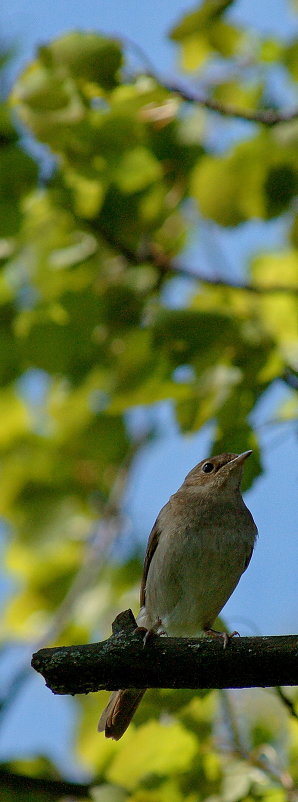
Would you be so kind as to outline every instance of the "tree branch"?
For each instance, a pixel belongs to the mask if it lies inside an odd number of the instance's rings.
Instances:
[[[28,800],[30,794],[34,795],[35,800],[38,793],[38,799],[42,800],[44,796],[46,801],[55,799],[61,800],[61,796],[72,800],[79,799],[91,799],[91,791],[92,787],[91,783],[76,783],[61,779],[54,779],[30,776],[22,773],[11,771],[7,768],[0,766],[0,783],[2,791],[10,792],[15,791],[17,795],[21,789],[28,794]]]
[[[281,701],[293,718],[298,719],[298,714],[295,708],[295,705],[293,701],[284,693],[283,689],[279,686],[276,686],[276,691]]]
[[[224,688],[267,687],[298,684],[298,635],[271,637],[256,637],[234,638],[224,650],[222,640],[204,637],[197,639],[152,637],[144,648],[142,632],[134,631],[137,625],[131,611],[127,610],[115,619],[112,636],[107,641],[87,645],[41,649],[32,658],[32,667],[43,675],[49,688],[56,694],[69,694],[86,693],[106,689],[155,687],[166,688]]]
[[[268,294],[290,294],[298,295],[298,285],[272,284],[273,285],[261,284],[255,284],[248,282],[240,282],[216,277],[216,278],[211,277],[201,271],[197,271],[187,266],[183,266],[172,262],[169,266],[169,272],[176,273],[183,276],[195,279],[210,286],[221,287],[229,289],[236,289],[257,295]]]
[[[254,284],[250,282],[240,282],[217,277],[212,277],[203,271],[181,263],[172,259],[166,254],[156,247],[156,244],[152,242],[144,244],[139,251],[135,251],[116,238],[113,232],[102,225],[99,230],[103,239],[113,250],[118,251],[129,264],[138,265],[143,262],[147,262],[157,269],[159,273],[159,284],[165,278],[171,278],[176,275],[191,279],[205,284],[210,286],[236,289],[258,295],[267,294],[281,294],[298,295],[298,284],[287,285],[285,284]]]
[[[283,111],[275,108],[257,109],[242,109],[233,105],[222,104],[221,102],[203,95],[198,92],[193,88],[183,86],[180,84],[168,81],[158,74],[153,63],[147,54],[140,45],[129,38],[121,34],[117,37],[122,41],[122,43],[136,53],[141,62],[143,68],[143,72],[166,90],[178,96],[187,102],[196,103],[210,111],[213,111],[223,116],[234,118],[249,122],[262,124],[268,127],[272,127],[277,124],[290,122],[298,118],[298,107]]]
[[[161,80],[159,81],[164,88],[180,97],[187,102],[196,103],[207,109],[218,113],[223,116],[239,119],[250,122],[260,123],[268,127],[272,127],[280,123],[286,123],[298,119],[298,107],[285,111],[277,110],[273,108],[263,109],[241,109],[232,105],[225,105],[213,99],[204,96],[195,90],[191,88]]]

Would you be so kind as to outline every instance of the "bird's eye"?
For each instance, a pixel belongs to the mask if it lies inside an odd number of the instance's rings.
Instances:
[[[214,466],[211,462],[206,462],[202,467],[202,471],[205,473],[209,473],[213,470]]]

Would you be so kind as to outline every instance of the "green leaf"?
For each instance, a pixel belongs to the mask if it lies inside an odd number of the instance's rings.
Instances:
[[[176,413],[181,429],[186,432],[195,431],[214,418],[221,409],[226,400],[230,395],[232,389],[240,383],[241,377],[241,373],[239,369],[234,367],[222,364],[218,364],[213,368],[209,368],[200,376],[199,381],[194,387],[190,387],[188,397],[176,403]]]
[[[203,215],[212,219],[224,226],[235,226],[246,220],[255,218],[268,219],[280,214],[288,208],[297,190],[298,180],[297,163],[293,148],[289,148],[286,154],[282,143],[268,132],[263,132],[254,139],[239,144],[223,156],[203,156],[194,169],[191,189]]]
[[[291,44],[284,48],[283,60],[286,66],[290,72],[293,79],[296,81],[298,80],[298,40],[294,39]]]
[[[234,0],[204,0],[198,9],[185,15],[179,23],[170,31],[170,38],[176,41],[180,41],[191,34],[198,31],[206,26],[210,25],[213,21],[218,19],[232,3]]]
[[[48,67],[57,67],[67,69],[74,78],[97,84],[106,90],[112,89],[118,82],[119,69],[122,63],[122,50],[119,42],[94,33],[73,31],[59,38],[46,47],[40,48],[39,53],[41,61]]]
[[[181,22],[171,30],[170,35],[171,39],[181,44],[182,50],[182,67],[187,70],[193,70],[200,67],[209,58],[217,54],[226,57],[232,56],[241,47],[242,36],[238,29],[222,19],[224,12],[231,4],[231,0],[208,0],[201,4],[199,9],[184,16]]]
[[[168,361],[170,366],[176,366],[190,362],[200,369],[209,363],[211,352],[217,351],[219,338],[223,349],[229,341],[232,341],[235,334],[235,330],[233,320],[222,312],[203,312],[189,309],[183,310],[163,310],[157,316],[152,328],[153,348],[163,354]]]
[[[145,147],[137,147],[126,152],[117,167],[115,175],[115,182],[123,193],[128,194],[143,190],[162,177],[162,173],[160,165],[156,158]]]
[[[297,295],[290,293],[275,293],[271,296],[264,294],[259,301],[262,316],[268,331],[275,340],[280,351],[286,362],[294,368],[297,367],[298,316]],[[280,253],[264,254],[255,258],[252,267],[253,278],[270,287],[281,283],[285,286],[297,288],[298,284],[298,259],[297,252],[291,250]]]
[[[220,54],[223,58],[229,58],[235,54],[239,48],[241,41],[241,36],[239,30],[230,24],[228,24],[222,20],[218,20],[212,27],[210,31],[210,43],[215,52]]]
[[[233,167],[230,160],[223,158],[211,156],[205,156],[199,162],[193,173],[191,188],[192,193],[198,203],[200,211],[205,217],[210,218],[221,225],[226,226],[235,226],[244,221],[245,217],[244,213],[240,210],[238,191],[239,193],[240,173],[237,166]]]
[[[108,783],[104,783],[100,785],[95,785],[92,789],[91,793],[91,797],[94,802],[125,802],[127,799],[127,794],[125,790],[116,785],[106,784]]]
[[[254,110],[258,108],[262,93],[262,88],[261,84],[250,82],[239,81],[234,79],[217,84],[213,93],[213,96],[218,102],[224,106],[232,106],[239,109],[250,109]]]
[[[3,389],[0,395],[0,420],[5,421],[5,425],[0,430],[0,451],[4,452],[13,447],[13,443],[27,434],[30,428],[30,418],[25,405],[12,388],[10,387]]]
[[[107,772],[107,776],[110,781],[132,790],[140,780],[144,780],[148,775],[155,775],[162,778],[168,774],[176,775],[187,770],[195,757],[197,750],[196,738],[178,723],[174,723],[170,726],[158,724],[155,720],[137,728],[138,754],[138,761],[134,759],[132,747],[134,740],[134,732],[132,727],[126,734],[118,751]]]
[[[270,167],[264,184],[264,191],[267,197],[267,211],[268,217],[273,217],[281,214],[291,201],[297,195],[298,187],[298,168],[286,163],[281,163]]]
[[[9,144],[1,149],[0,158],[0,237],[5,237],[14,235],[18,231],[21,221],[21,203],[23,199],[31,190],[36,183],[38,173],[37,166],[33,159],[18,146],[14,144]],[[9,185],[9,195],[6,193]]]

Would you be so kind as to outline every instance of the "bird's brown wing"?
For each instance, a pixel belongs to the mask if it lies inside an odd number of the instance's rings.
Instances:
[[[151,531],[148,541],[144,562],[143,573],[141,584],[140,593],[140,605],[142,608],[145,604],[145,600],[146,582],[151,561],[153,556],[155,552],[159,541],[160,535],[160,529],[158,525],[158,518],[154,524]]]

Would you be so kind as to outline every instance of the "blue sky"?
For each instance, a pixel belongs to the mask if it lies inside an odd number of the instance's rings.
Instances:
[[[276,429],[265,425],[277,403],[287,396],[281,381],[271,394],[260,403],[256,416],[264,452],[265,473],[247,495],[246,500],[256,520],[260,535],[255,554],[249,568],[226,607],[224,614],[229,626],[240,630],[241,634],[297,633],[298,609],[297,585],[298,541],[297,487],[298,473],[298,446],[293,427],[286,426]],[[2,42],[18,45],[13,75],[33,56],[36,46],[70,29],[96,29],[107,33],[122,34],[140,45],[159,69],[168,75],[176,69],[177,49],[165,39],[166,33],[182,13],[192,9],[195,4],[179,0],[86,0],[52,0],[10,0],[2,9]],[[126,496],[126,507],[144,543],[160,507],[177,488],[190,468],[208,454],[209,431],[182,438],[177,431],[169,405],[164,405],[157,411],[162,433],[161,439],[147,447],[137,460]],[[66,760],[74,709],[70,700],[51,696],[39,679],[34,677],[0,731],[0,758],[6,759],[18,751],[25,755],[37,749]],[[256,27],[268,35],[279,34],[286,36],[294,32],[295,18],[291,12],[291,4],[285,0],[240,0],[235,6],[234,14],[238,20]],[[234,276],[243,264],[248,251],[252,252],[263,244],[264,249],[279,243],[281,226],[266,228],[266,241],[261,224],[229,234],[221,234],[220,245]],[[208,251],[208,233],[207,228],[202,253]],[[33,688],[38,695],[32,712]],[[189,257],[196,258],[196,242]]]
[[[128,38],[142,46],[153,62],[160,69],[172,71],[175,64],[176,50],[175,46],[165,39],[166,32],[179,18],[185,12],[195,7],[195,2],[186,2],[182,0],[115,0],[84,0],[84,4],[79,0],[51,0],[10,0],[1,8],[2,30],[1,38],[17,44],[19,52],[17,61],[19,65],[31,58],[36,47],[51,38],[57,36],[70,29],[95,29],[111,34],[119,34]],[[293,13],[290,0],[245,0],[238,0],[232,12],[233,18],[244,25],[248,24],[268,35],[290,36],[297,24],[297,18]]]

